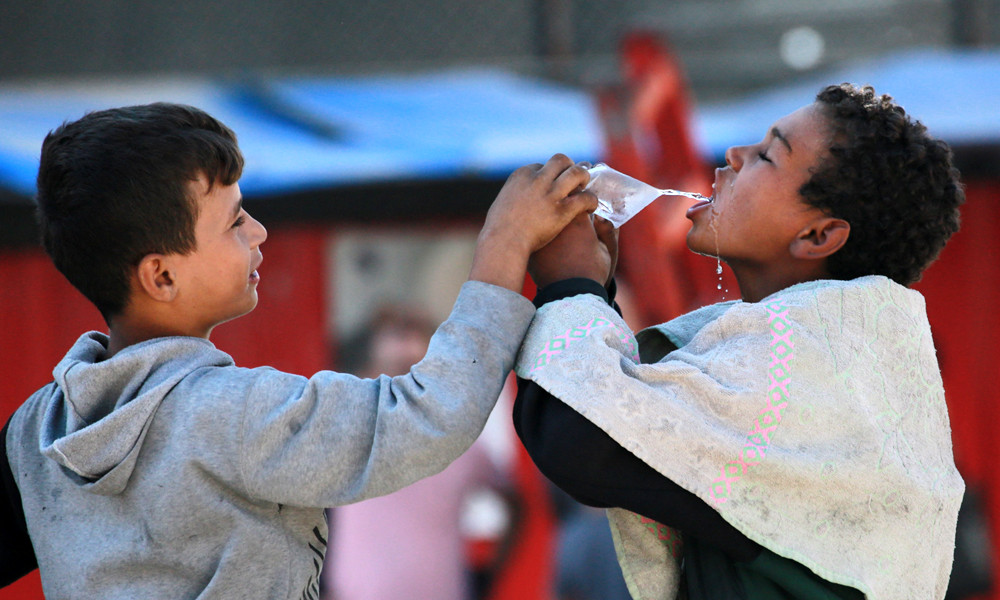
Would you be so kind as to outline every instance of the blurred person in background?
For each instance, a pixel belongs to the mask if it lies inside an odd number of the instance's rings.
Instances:
[[[487,593],[491,577],[501,565],[515,533],[516,502],[503,472],[499,469],[482,438],[443,471],[389,495],[331,509],[329,547],[323,573],[323,600],[471,600]],[[423,358],[436,325],[427,313],[410,306],[387,304],[376,311],[361,334],[343,345],[342,369],[364,377],[404,375]],[[469,544],[463,524],[470,500],[490,494],[502,502],[486,502],[485,506],[505,511],[506,526],[494,549],[492,566],[470,565]]]
[[[558,520],[557,554],[555,582],[555,592],[557,600],[632,600],[617,559],[612,535],[605,510],[582,504],[555,486],[551,487]]]

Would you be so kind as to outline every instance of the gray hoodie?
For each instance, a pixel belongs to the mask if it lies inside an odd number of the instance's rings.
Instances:
[[[494,405],[534,311],[530,302],[514,292],[479,282],[465,283],[449,319],[435,333],[425,358],[405,376],[366,379],[325,371],[307,378],[267,368],[244,369],[204,338],[159,338],[131,346],[103,361],[107,337],[94,331],[81,337],[54,370],[54,381],[34,394],[12,417],[7,438],[7,455],[19,488],[46,595],[48,599],[226,598],[297,599],[318,597],[318,577],[326,547],[327,528],[323,508],[385,494],[442,470],[474,442]]]

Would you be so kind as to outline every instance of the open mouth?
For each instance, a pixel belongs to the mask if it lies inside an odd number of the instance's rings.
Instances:
[[[716,200],[716,185],[713,181],[711,188],[711,195],[707,196],[701,196],[702,200],[694,206],[703,206],[707,204],[713,204]]]
[[[706,207],[712,206],[716,202],[715,187],[713,182],[712,191],[712,195],[708,196],[700,196],[700,199],[693,205],[688,208],[687,213],[689,217],[694,213],[698,212]]]
[[[249,276],[249,280],[252,282],[259,282],[260,278],[258,271],[262,263],[262,259],[257,262],[257,265],[251,265],[254,267]]]
[[[714,197],[710,197],[696,203],[687,209],[686,216],[690,217],[694,214],[707,207],[711,207],[714,201]]]

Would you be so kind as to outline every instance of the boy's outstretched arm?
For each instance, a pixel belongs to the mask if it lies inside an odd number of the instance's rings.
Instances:
[[[243,392],[230,380],[218,382],[226,391],[221,396],[235,404],[230,411],[212,402],[212,436],[203,436],[213,459],[238,461],[234,467],[220,466],[212,473],[240,475],[232,484],[245,489],[248,496],[291,506],[335,506],[389,493],[445,468],[478,437],[500,394],[536,308],[521,295],[529,255],[555,237],[575,216],[597,208],[594,195],[580,192],[590,179],[587,171],[563,155],[556,155],[543,166],[522,167],[512,174],[491,207],[479,237],[469,281],[463,285],[451,314],[433,335],[424,358],[403,375],[365,379],[324,370],[307,379],[265,368],[240,372]],[[223,434],[233,436],[231,444],[242,451],[221,457],[211,448],[221,447]],[[229,428],[219,427],[217,414],[242,414]]]
[[[523,287],[529,256],[549,243],[576,217],[597,209],[597,199],[592,193],[581,191],[589,181],[589,174],[583,165],[575,163],[565,155],[556,154],[543,165],[529,165],[513,171],[490,208],[478,239],[469,279],[489,283],[519,292]]]

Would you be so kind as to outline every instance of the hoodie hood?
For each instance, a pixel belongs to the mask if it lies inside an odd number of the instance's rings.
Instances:
[[[193,371],[202,367],[234,365],[231,357],[215,348],[209,340],[189,337],[158,338],[127,347],[109,359],[103,360],[108,345],[108,335],[91,331],[80,338],[53,371],[54,381],[44,414],[40,448],[43,455],[64,467],[63,472],[79,486],[101,495],[115,495],[124,490],[130,477],[149,426],[164,397],[176,384]]]

